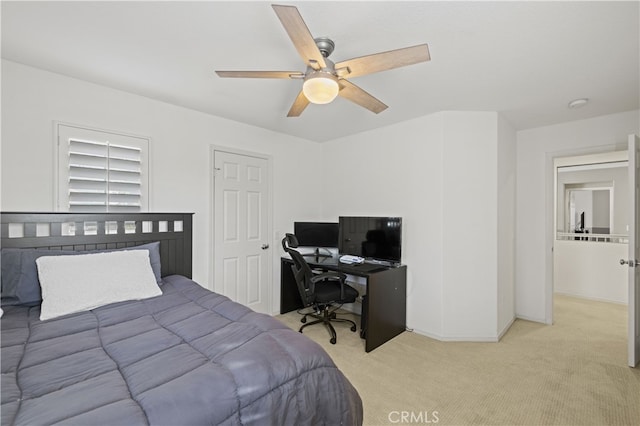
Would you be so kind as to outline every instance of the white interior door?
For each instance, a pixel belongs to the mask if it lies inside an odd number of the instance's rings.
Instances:
[[[629,269],[629,278],[628,317],[628,362],[630,367],[635,367],[640,360],[640,290],[638,286],[640,282],[640,266],[637,259],[640,252],[640,223],[639,219],[640,183],[640,139],[635,135],[629,135],[629,158],[630,214],[629,241],[629,256],[627,262]]]
[[[269,212],[268,160],[262,158],[215,150],[214,156],[214,290],[259,312],[270,313],[269,240],[268,236]]]

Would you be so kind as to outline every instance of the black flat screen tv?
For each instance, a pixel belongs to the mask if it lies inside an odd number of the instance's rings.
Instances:
[[[374,217],[340,216],[339,221],[339,253],[359,256],[368,259],[385,261],[391,264],[397,264],[401,262],[401,251],[402,217]]]
[[[303,247],[326,248],[336,248],[338,245],[339,223],[319,222],[294,222],[294,233],[298,241],[299,246]]]

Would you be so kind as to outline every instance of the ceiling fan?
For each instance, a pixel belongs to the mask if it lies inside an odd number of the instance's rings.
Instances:
[[[302,91],[297,96],[287,115],[289,117],[298,117],[310,103],[323,104],[330,103],[338,95],[363,107],[377,114],[386,109],[386,105],[359,87],[349,81],[345,77],[356,77],[431,60],[427,43],[410,47],[373,54],[334,63],[327,58],[333,52],[335,45],[331,39],[324,37],[314,39],[295,6],[273,5],[272,6],[302,59],[307,65],[306,72],[290,71],[216,71],[217,76],[236,78],[258,78],[299,79],[304,80]]]

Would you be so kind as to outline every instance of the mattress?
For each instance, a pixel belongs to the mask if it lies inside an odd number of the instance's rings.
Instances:
[[[267,315],[260,314],[221,295],[208,291],[186,277],[175,275],[163,278],[162,295],[148,299],[110,304],[99,308],[46,321],[39,321],[40,307],[5,306],[1,324],[2,335],[1,374],[1,421],[2,425],[69,424],[237,425],[356,425],[362,423],[362,403],[358,393],[319,345]]]

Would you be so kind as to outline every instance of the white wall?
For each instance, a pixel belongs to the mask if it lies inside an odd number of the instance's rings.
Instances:
[[[490,340],[496,338],[497,317],[498,249],[498,200],[497,195],[498,169],[497,140],[497,113],[448,112],[444,114],[443,141],[443,282],[443,323],[442,338],[448,340]]]
[[[323,143],[325,162],[323,175],[326,179],[323,196],[323,211],[327,220],[336,220],[340,215],[381,216],[403,216],[402,262],[408,265],[407,290],[407,325],[429,334],[442,335],[442,307],[443,181],[443,114],[434,114],[373,131]]]
[[[547,287],[547,283],[551,283],[553,273],[551,249],[553,245],[553,158],[557,157],[586,154],[626,149],[629,134],[640,133],[640,111],[632,111],[521,131],[517,132],[516,223],[516,315],[521,318],[548,323],[551,319],[551,307],[546,296],[552,289]]]
[[[341,215],[390,215],[403,217],[403,247],[402,262],[408,265],[407,325],[420,333],[446,340],[496,340],[498,335],[498,275],[503,278],[504,286],[513,288],[512,267],[497,263],[498,246],[509,248],[508,241],[513,239],[513,213],[505,213],[511,220],[502,236],[498,238],[498,206],[513,205],[514,172],[511,164],[499,170],[498,163],[506,159],[512,164],[515,152],[515,133],[503,125],[504,144],[511,148],[498,147],[498,114],[490,112],[443,112],[407,121],[384,128],[324,143],[326,181],[323,206],[326,219],[331,221]],[[505,307],[512,298],[505,289]],[[498,189],[504,192],[499,202]],[[497,150],[504,150],[500,157]]]
[[[626,304],[628,300],[628,267],[619,265],[619,259],[628,258],[628,244],[567,240],[559,240],[554,242],[554,293],[596,300]]]
[[[323,155],[319,144],[216,117],[131,94],[2,60],[2,208],[6,211],[52,211],[54,207],[53,188],[54,166],[53,121],[57,120],[151,137],[151,211],[194,211],[194,279],[205,286],[210,286],[209,267],[211,257],[210,236],[211,193],[210,168],[210,145],[218,145],[271,155],[273,170],[273,237],[273,307],[277,310],[279,303],[279,271],[280,241],[276,239],[280,232],[288,230],[296,218],[311,216],[321,209],[320,199],[313,190],[313,182],[295,180],[289,177],[307,174],[320,176],[320,163],[303,161],[299,159]]]

